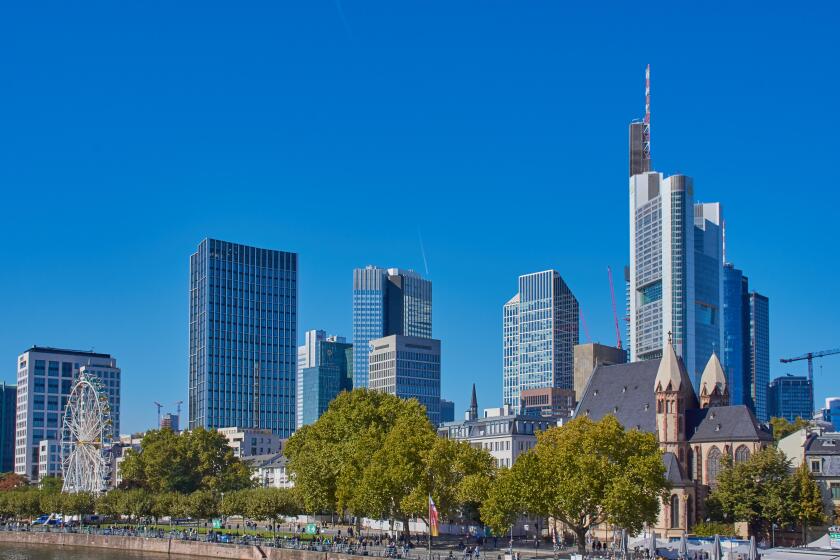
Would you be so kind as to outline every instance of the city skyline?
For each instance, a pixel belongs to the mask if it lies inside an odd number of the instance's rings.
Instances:
[[[486,7],[479,16],[464,6],[418,14],[409,7],[392,7],[397,23],[389,30],[382,15],[365,16],[349,6],[346,14],[353,33],[349,38],[333,10],[309,6],[266,23],[220,48],[218,33],[194,29],[190,47],[173,28],[161,29],[160,41],[139,52],[87,11],[44,15],[16,5],[17,28],[4,35],[19,55],[1,63],[16,85],[0,93],[6,113],[0,180],[9,212],[2,224],[0,354],[8,365],[0,380],[15,384],[12,360],[31,345],[102,350],[118,357],[122,371],[124,433],[155,425],[155,402],[187,401],[187,257],[205,236],[300,254],[299,334],[317,328],[351,338],[351,271],[372,262],[416,270],[435,285],[435,337],[445,343],[442,395],[464,411],[472,382],[478,382],[485,404],[501,403],[502,325],[499,309],[510,297],[511,279],[534,270],[557,269],[582,304],[581,340],[616,344],[606,267],[619,272],[627,262],[627,125],[643,107],[643,69],[650,61],[654,78],[654,163],[666,176],[682,172],[694,178],[703,201],[718,201],[725,207],[728,257],[771,302],[770,378],[807,372],[805,362],[781,365],[779,359],[838,346],[833,319],[840,311],[833,289],[840,270],[834,261],[833,228],[840,195],[829,183],[802,178],[828,169],[839,146],[835,135],[837,78],[826,71],[835,50],[829,15],[818,19],[768,10],[757,15],[737,6],[728,18],[689,9],[681,45],[635,44],[618,33],[587,38],[586,30],[623,25],[630,8],[616,7],[615,14],[573,13],[581,25],[566,26],[567,14],[557,7]],[[815,400],[840,394],[837,357],[815,363]],[[120,30],[131,36],[156,20],[141,16]],[[208,26],[217,31],[227,17],[209,9]],[[177,6],[171,15],[175,23],[190,21],[191,11]],[[795,68],[795,79],[776,79],[781,68]],[[654,12],[649,25],[662,27],[669,19]],[[719,39],[709,50],[702,40],[712,30]],[[749,15],[763,25],[739,26]],[[97,38],[114,41],[105,53]],[[795,119],[779,116],[796,105]]]

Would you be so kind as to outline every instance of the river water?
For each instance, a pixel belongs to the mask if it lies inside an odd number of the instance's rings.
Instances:
[[[151,553],[145,553],[81,547],[49,547],[37,545],[19,545],[0,542],[0,560],[124,560],[195,560],[195,557],[190,557]]]

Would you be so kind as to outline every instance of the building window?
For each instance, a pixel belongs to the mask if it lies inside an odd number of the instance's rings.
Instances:
[[[832,500],[840,500],[840,483],[832,483],[830,486]]]
[[[750,457],[750,451],[745,445],[741,445],[736,449],[735,456],[735,462],[738,463],[746,462]]]
[[[707,472],[708,484],[715,484],[721,468],[721,451],[716,447],[712,447],[707,456]]]
[[[679,496],[675,494],[671,496],[670,504],[671,516],[671,528],[679,528],[680,524],[679,517]]]
[[[821,461],[818,459],[814,459],[816,460],[811,460],[811,472],[816,473],[820,473],[821,471]]]

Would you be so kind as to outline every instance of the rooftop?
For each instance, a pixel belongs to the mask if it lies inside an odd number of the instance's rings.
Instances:
[[[109,359],[113,357],[109,354],[97,353],[91,350],[90,351],[66,349],[44,346],[39,346],[35,345],[26,350],[24,353],[31,353],[33,352],[42,353],[83,356],[103,358]]]

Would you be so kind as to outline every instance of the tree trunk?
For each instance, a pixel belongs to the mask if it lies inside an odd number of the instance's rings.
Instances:
[[[408,517],[404,517],[402,520],[403,524],[403,534],[405,538],[405,542],[406,544],[411,541],[410,540],[410,536],[409,519]]]
[[[576,526],[572,528],[576,536],[578,553],[585,554],[586,552],[586,537],[587,529],[584,527]]]

